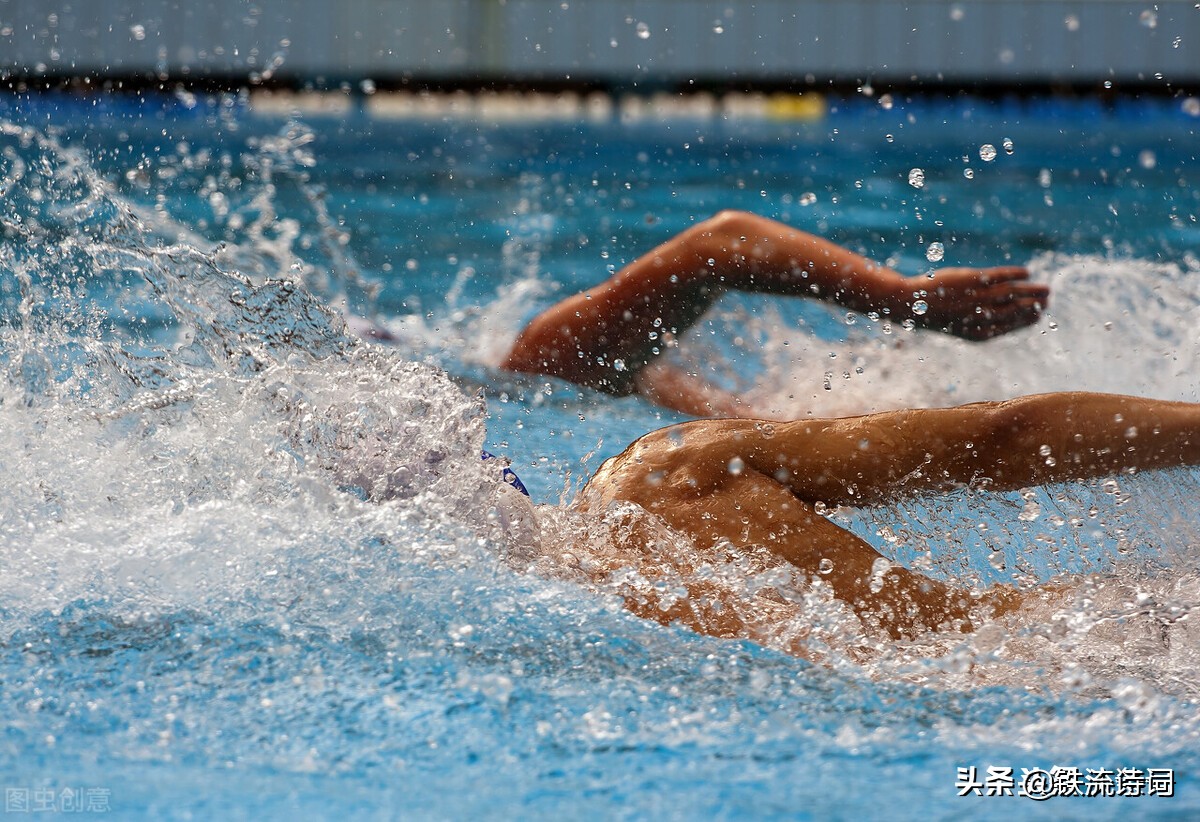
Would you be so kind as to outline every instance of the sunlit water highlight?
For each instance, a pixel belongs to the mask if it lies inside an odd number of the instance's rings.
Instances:
[[[714,640],[633,618],[620,604],[626,595],[670,605],[688,581],[690,548],[664,531],[641,568],[607,554],[598,535],[626,526],[625,511],[597,520],[550,508],[637,434],[678,418],[633,398],[617,400],[493,368],[526,317],[697,218],[732,205],[779,217],[922,273],[931,241],[943,243],[946,264],[1025,262],[1056,290],[1051,313],[1038,328],[979,346],[802,303],[730,297],[673,351],[771,413],[829,415],[1077,387],[1195,400],[1198,204],[1186,177],[1194,120],[1157,110],[1157,131],[1098,114],[1088,135],[1058,136],[1029,111],[861,110],[805,127],[701,122],[524,129],[475,123],[294,123],[248,119],[236,99],[119,108],[98,119],[71,101],[26,97],[0,129],[2,348],[0,352],[0,702],[8,729],[0,746],[5,787],[109,787],[113,809],[132,816],[281,816],[297,806],[319,815],[556,816],[577,808],[599,815],[858,816],[889,808],[930,806],[939,815],[1182,813],[1197,808],[1197,580],[1195,477],[1179,471],[1007,495],[968,493],[836,516],[896,559],[976,585],[1002,580],[1033,586],[1065,572],[1080,575],[1061,592],[974,637],[930,636],[902,646],[865,637],[843,608],[754,553],[703,571],[740,610],[767,614],[755,641]],[[1175,768],[1176,799],[958,800],[955,768],[970,765]],[[477,459],[482,445],[508,454],[541,505],[541,542],[532,548],[505,532],[490,470]],[[1011,136],[1014,150],[977,169],[978,146]],[[355,329],[387,332],[392,344],[363,343],[345,328],[344,311]],[[781,652],[801,640],[818,665]]]

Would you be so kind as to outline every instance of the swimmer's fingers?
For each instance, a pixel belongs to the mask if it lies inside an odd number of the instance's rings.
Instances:
[[[985,284],[994,284],[1028,280],[1030,275],[1028,269],[1022,266],[998,266],[978,270],[981,281]]]
[[[1021,298],[1011,302],[986,308],[982,307],[972,316],[964,317],[962,322],[940,329],[972,341],[983,341],[1034,324],[1040,319],[1044,304],[1038,298]]]
[[[1050,293],[1049,285],[1039,283],[1017,282],[991,285],[979,295],[981,304],[1038,303],[1043,307],[1047,304]]]
[[[1028,269],[1022,266],[1001,266],[981,269],[963,267],[954,267],[935,270],[931,276],[933,290],[970,294],[991,291],[1008,291],[1015,294],[1048,295],[1050,288],[1045,284],[1028,282],[1030,275]]]
[[[1050,288],[1047,284],[1018,281],[990,285],[978,295],[980,305],[1001,305],[1005,304],[1040,305],[1043,309],[1048,304],[1050,295]]]
[[[1026,298],[1021,298],[995,309],[992,324],[995,328],[1002,326],[1007,330],[1034,324],[1040,319],[1045,304],[1038,299]]]
[[[1002,266],[984,269],[953,267],[935,271],[923,296],[927,303],[926,313],[915,320],[919,325],[972,340],[985,340],[1037,322],[1048,301],[1050,290],[1046,284],[1028,282],[1029,270],[1020,266]]]

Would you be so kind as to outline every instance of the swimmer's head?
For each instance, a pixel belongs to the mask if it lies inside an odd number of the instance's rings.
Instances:
[[[540,554],[540,529],[534,505],[528,495],[517,490],[506,482],[499,482],[493,495],[491,508],[488,512],[488,519],[499,528],[502,545],[502,558],[505,563],[516,570],[525,570]]]
[[[501,481],[511,486],[521,493],[528,497],[529,493],[517,475],[505,464],[500,461],[500,477]],[[481,453],[481,458],[486,462],[492,460],[499,460],[496,456],[483,449]]]
[[[540,547],[540,532],[535,510],[527,490],[517,475],[503,462],[487,451],[482,451],[482,459],[490,466],[494,466],[497,473],[497,485],[492,507],[487,516],[500,528],[504,547],[503,558],[507,564],[521,571],[536,558]]]

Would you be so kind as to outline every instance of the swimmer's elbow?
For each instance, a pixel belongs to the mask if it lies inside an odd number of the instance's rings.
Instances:
[[[744,241],[748,235],[754,234],[764,219],[749,212],[731,209],[725,209],[718,212],[711,217],[695,225],[692,230],[718,245],[721,249],[727,249],[740,242]]]

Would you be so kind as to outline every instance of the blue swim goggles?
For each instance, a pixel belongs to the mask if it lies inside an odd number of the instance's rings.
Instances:
[[[528,491],[518,476],[507,466],[502,469],[502,480],[526,496],[530,496]],[[498,458],[485,450],[481,450],[481,460],[486,461]]]

